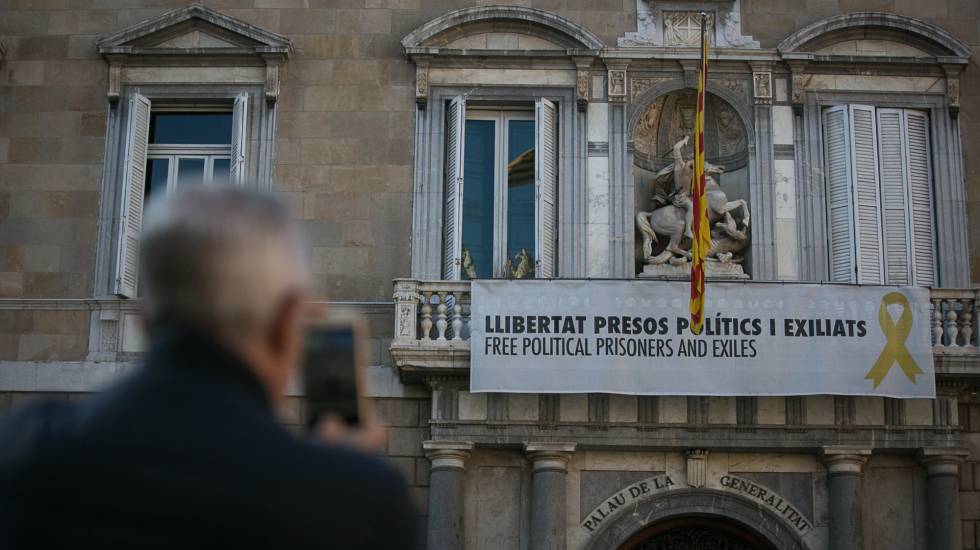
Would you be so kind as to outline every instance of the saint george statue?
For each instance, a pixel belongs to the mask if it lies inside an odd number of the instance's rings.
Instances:
[[[691,255],[691,226],[692,206],[689,194],[693,169],[693,159],[684,159],[683,150],[691,138],[685,137],[673,145],[673,165],[665,167],[656,174],[653,184],[652,212],[637,212],[635,225],[643,238],[642,255],[645,270],[641,276],[668,276],[686,273]],[[738,253],[748,246],[750,214],[747,202],[743,199],[729,200],[715,178],[724,172],[724,168],[705,162],[706,198],[709,222],[711,226],[711,247],[708,252],[707,273],[745,278],[744,269],[739,265],[744,258]],[[660,236],[669,240],[660,254],[653,254],[654,244],[660,242]]]

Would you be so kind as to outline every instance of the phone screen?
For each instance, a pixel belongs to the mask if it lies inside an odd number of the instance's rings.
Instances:
[[[351,426],[359,422],[355,330],[353,324],[314,326],[308,329],[304,362],[304,381],[307,400],[306,428],[312,430],[325,414],[335,414],[342,418]]]

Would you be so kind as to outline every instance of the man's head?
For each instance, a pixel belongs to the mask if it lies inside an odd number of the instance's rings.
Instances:
[[[151,338],[164,329],[188,329],[208,335],[244,359],[255,372],[274,400],[280,397],[301,350],[305,300],[309,282],[309,268],[304,244],[286,209],[272,196],[229,187],[212,186],[181,190],[150,205],[144,222],[142,250],[141,287],[147,328]]]

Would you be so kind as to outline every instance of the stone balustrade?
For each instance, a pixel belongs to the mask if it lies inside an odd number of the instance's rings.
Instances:
[[[392,348],[394,358],[399,367],[409,365],[416,368],[452,366],[456,368],[468,368],[469,352],[468,345],[471,298],[469,281],[423,281],[411,279],[395,279],[394,284],[395,314],[395,330]],[[929,294],[932,305],[931,331],[938,373],[968,374],[964,369],[980,374],[980,345],[975,327],[980,299],[980,289],[932,289]]]
[[[977,305],[980,300],[980,289],[963,290],[953,289],[931,289],[930,294],[930,299],[932,303],[932,340],[937,352],[954,353],[977,353],[978,343],[977,334],[974,328],[977,312]]]

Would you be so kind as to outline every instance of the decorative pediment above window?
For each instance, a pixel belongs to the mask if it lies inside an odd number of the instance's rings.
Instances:
[[[98,43],[99,52],[109,61],[110,71],[108,96],[111,103],[118,103],[125,67],[180,66],[236,67],[251,66],[265,68],[266,99],[270,104],[276,102],[279,91],[279,72],[292,50],[292,42],[285,37],[215,11],[200,4],[192,4],[135,25],[103,38]]]
[[[453,50],[496,50],[504,52],[547,50],[600,50],[603,46],[601,40],[591,32],[557,15],[542,10],[515,6],[478,6],[454,11],[432,20],[405,36],[401,43],[408,54],[425,54],[436,55]]]
[[[892,74],[912,76],[941,72],[946,78],[947,105],[951,116],[957,116],[959,108],[959,74],[968,63],[971,51],[968,46],[944,30],[921,20],[895,14],[872,12],[858,12],[829,17],[806,26],[783,40],[777,48],[781,56],[790,66],[792,73],[792,101],[798,110],[802,109],[807,67],[818,65],[829,67],[846,67],[863,66],[871,70],[879,70],[883,66],[892,66]]]
[[[530,67],[532,60],[548,60],[559,63],[571,61],[575,70],[576,101],[582,110],[588,101],[589,83],[588,69],[604,45],[596,35],[558,15],[537,9],[515,6],[478,6],[453,11],[430,21],[405,36],[401,42],[405,52],[416,63],[416,103],[424,109],[428,97],[430,80],[430,67],[439,65],[439,59],[473,58],[502,60],[511,65],[525,63]]]

